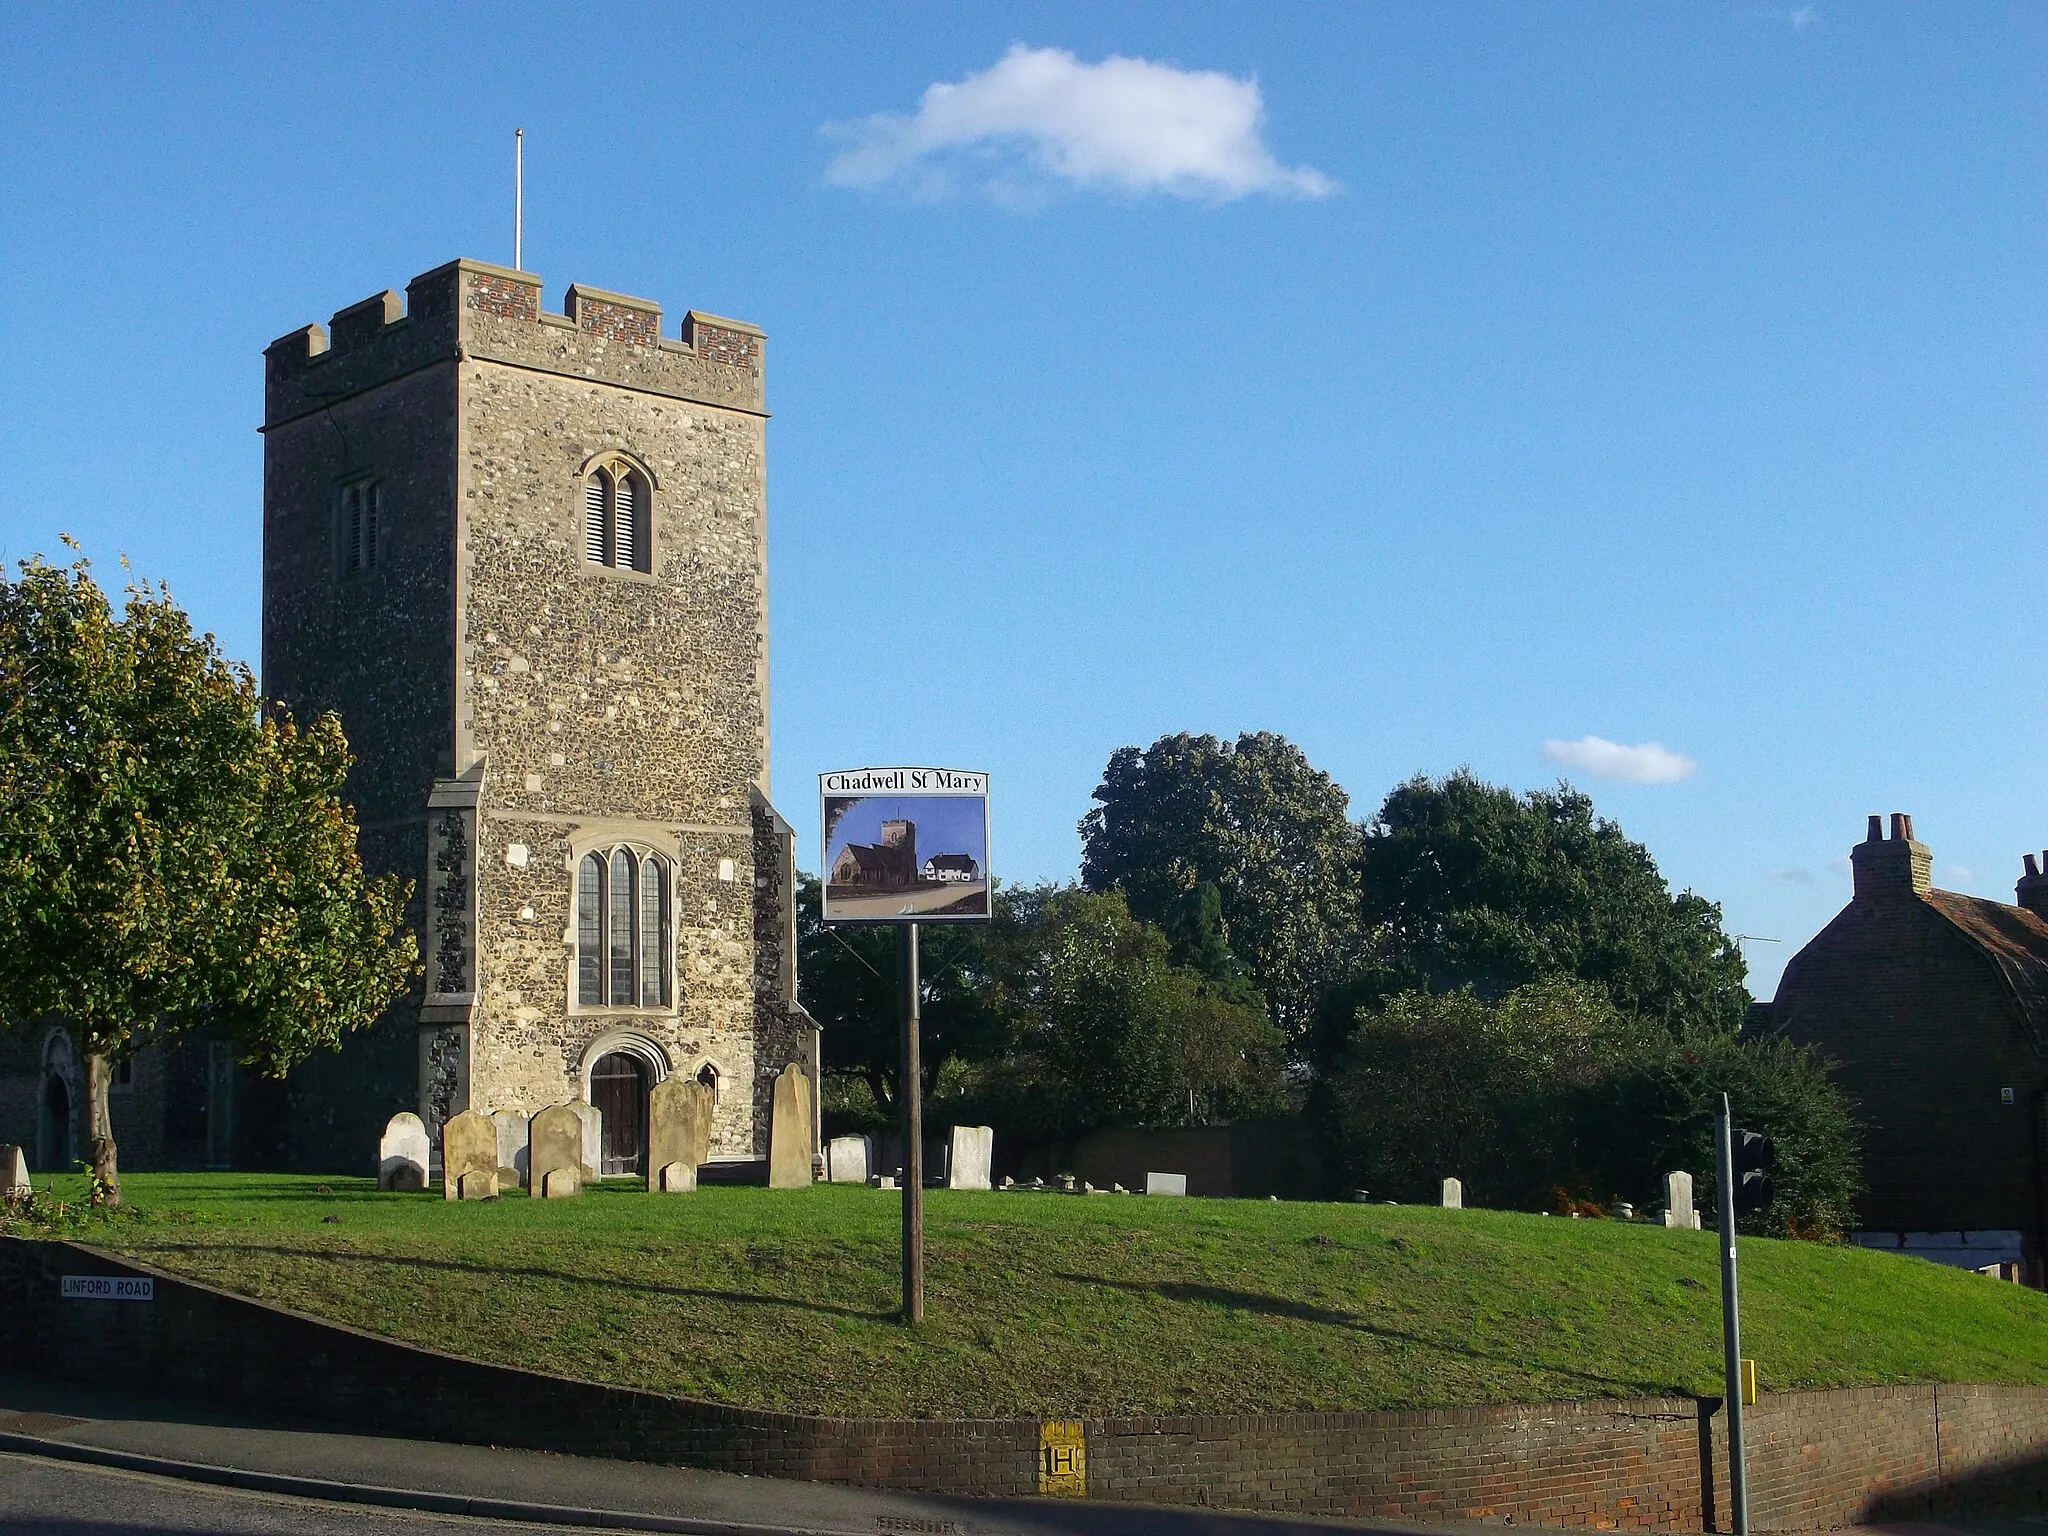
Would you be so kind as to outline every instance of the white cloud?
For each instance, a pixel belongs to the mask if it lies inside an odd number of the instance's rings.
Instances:
[[[1552,739],[1544,742],[1543,755],[1553,763],[1598,777],[1627,783],[1656,784],[1676,782],[1696,774],[1698,763],[1655,742],[1632,745],[1619,744],[1594,735],[1572,741]]]
[[[1820,18],[1818,10],[1814,5],[1805,4],[1791,10],[1787,18],[1794,31],[1802,31],[1818,22]]]
[[[1224,202],[1259,193],[1314,198],[1336,191],[1336,182],[1313,168],[1281,166],[1262,141],[1264,109],[1258,82],[1215,71],[1189,71],[1139,58],[1115,56],[1088,65],[1066,50],[1019,45],[987,71],[927,87],[915,114],[883,113],[824,129],[844,144],[826,169],[828,182],[863,189],[897,187],[922,196],[946,196],[967,180],[1005,201],[1031,200],[1057,184]]]
[[[1948,878],[1960,884],[1966,884],[1974,880],[1974,874],[1968,867],[1953,863],[1946,871]]]
[[[1777,871],[1775,878],[1784,882],[1806,886],[1814,884],[1816,878],[1811,870],[1806,868],[1790,868]]]

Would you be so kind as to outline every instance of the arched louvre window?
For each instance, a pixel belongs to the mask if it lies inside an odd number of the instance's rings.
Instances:
[[[382,502],[379,482],[371,480],[348,485],[342,489],[337,521],[337,562],[343,577],[369,570],[379,562]]]
[[[591,475],[585,484],[585,506],[584,547],[586,560],[591,563],[610,564],[607,556],[613,544],[610,515],[613,487],[612,477],[607,471],[600,469]]]
[[[664,858],[620,848],[586,854],[579,862],[576,897],[576,1002],[583,1007],[664,1008],[671,1005],[670,962],[672,931],[669,863]]]
[[[584,483],[584,552],[587,563],[651,573],[652,563],[651,490],[645,478],[637,471],[620,463],[594,469]]]
[[[640,554],[644,519],[642,513],[637,477],[625,472],[614,480],[614,565],[621,569],[646,570]]]

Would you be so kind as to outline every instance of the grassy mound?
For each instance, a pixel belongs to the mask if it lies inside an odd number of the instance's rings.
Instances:
[[[227,1289],[472,1357],[760,1407],[826,1414],[990,1417],[1405,1408],[1719,1390],[1718,1274],[1712,1234],[1484,1211],[933,1191],[927,1201],[928,1323],[915,1332],[897,1324],[897,1195],[829,1185],[798,1192],[722,1188],[663,1198],[612,1185],[571,1201],[450,1204],[434,1196],[378,1194],[369,1180],[214,1174],[129,1176],[132,1218],[67,1233]],[[1909,1258],[1818,1245],[1744,1239],[1745,1341],[1768,1391],[1924,1380],[2048,1383],[2048,1296]]]

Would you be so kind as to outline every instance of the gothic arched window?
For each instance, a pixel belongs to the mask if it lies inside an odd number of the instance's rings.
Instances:
[[[587,563],[648,573],[652,570],[651,490],[645,477],[630,465],[610,461],[592,470],[584,482],[584,556]]]
[[[671,881],[669,861],[658,855],[619,847],[586,854],[578,864],[576,899],[576,1002],[580,1007],[665,1008],[671,1005]]]

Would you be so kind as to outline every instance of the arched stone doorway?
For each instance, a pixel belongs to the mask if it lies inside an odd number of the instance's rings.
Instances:
[[[648,1064],[635,1054],[617,1049],[597,1059],[590,1072],[591,1102],[600,1112],[602,1138],[600,1176],[645,1175],[651,1077]]]
[[[70,1090],[63,1076],[53,1073],[47,1080],[43,1094],[38,1122],[38,1163],[43,1172],[70,1171],[73,1161],[72,1136],[72,1111]]]

